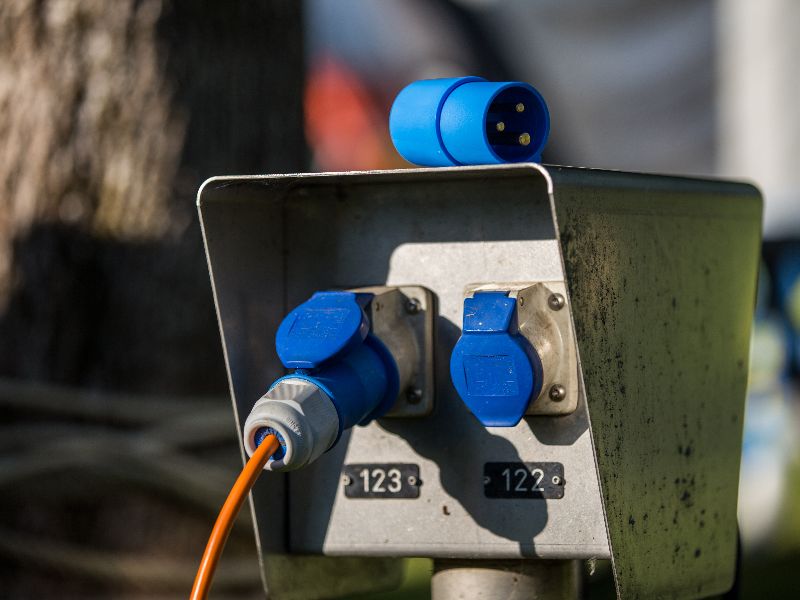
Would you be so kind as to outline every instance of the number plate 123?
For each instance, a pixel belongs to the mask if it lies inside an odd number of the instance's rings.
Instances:
[[[420,494],[419,466],[415,464],[408,464],[395,463],[391,464],[351,464],[343,466],[342,481],[346,498],[404,498],[409,499],[418,498]]]
[[[487,498],[540,499],[561,499],[564,495],[564,464],[552,462],[533,463],[511,462],[490,462],[484,464],[484,493]]]

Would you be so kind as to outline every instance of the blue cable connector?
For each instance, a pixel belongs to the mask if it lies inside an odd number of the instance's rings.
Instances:
[[[489,82],[477,76],[446,79],[420,80],[405,87],[394,100],[390,115],[390,134],[397,150],[407,161],[424,166],[448,166],[541,161],[541,154],[549,135],[550,119],[546,103],[537,90],[524,82]]]
[[[371,331],[371,324],[366,309],[374,297],[372,293],[338,292],[317,292],[308,300],[291,311],[280,324],[276,336],[276,350],[282,363],[291,373],[275,381],[264,396],[256,402],[245,423],[244,432],[245,448],[250,455],[269,432],[280,440],[281,447],[265,468],[272,470],[296,469],[314,461],[337,442],[344,431],[358,424],[365,424],[386,413],[397,398],[399,389],[399,373],[396,361],[389,350]]]

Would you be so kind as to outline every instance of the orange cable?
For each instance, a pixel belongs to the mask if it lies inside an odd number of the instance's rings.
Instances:
[[[257,448],[240,473],[220,511],[211,533],[199,566],[189,600],[205,600],[210,589],[214,573],[231,530],[243,504],[255,482],[269,459],[278,449],[280,445],[275,435],[268,435]]]

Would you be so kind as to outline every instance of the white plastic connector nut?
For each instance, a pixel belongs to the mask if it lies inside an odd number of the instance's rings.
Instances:
[[[284,471],[298,469],[314,461],[333,445],[339,430],[339,418],[335,407],[329,396],[313,383],[299,378],[287,378],[280,381],[261,398],[256,402],[244,425],[244,443],[247,454],[252,455],[256,448],[255,434],[262,428],[269,427],[278,432],[285,442],[285,454],[282,458],[269,461],[264,468],[271,471]]]

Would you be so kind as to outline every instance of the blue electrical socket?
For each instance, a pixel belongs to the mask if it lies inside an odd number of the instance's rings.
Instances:
[[[390,114],[390,134],[397,150],[407,161],[424,166],[448,166],[526,162],[541,162],[541,154],[549,136],[550,120],[547,106],[540,93],[526,82],[490,82],[478,77],[423,80],[417,81],[404,88],[395,99]]]

